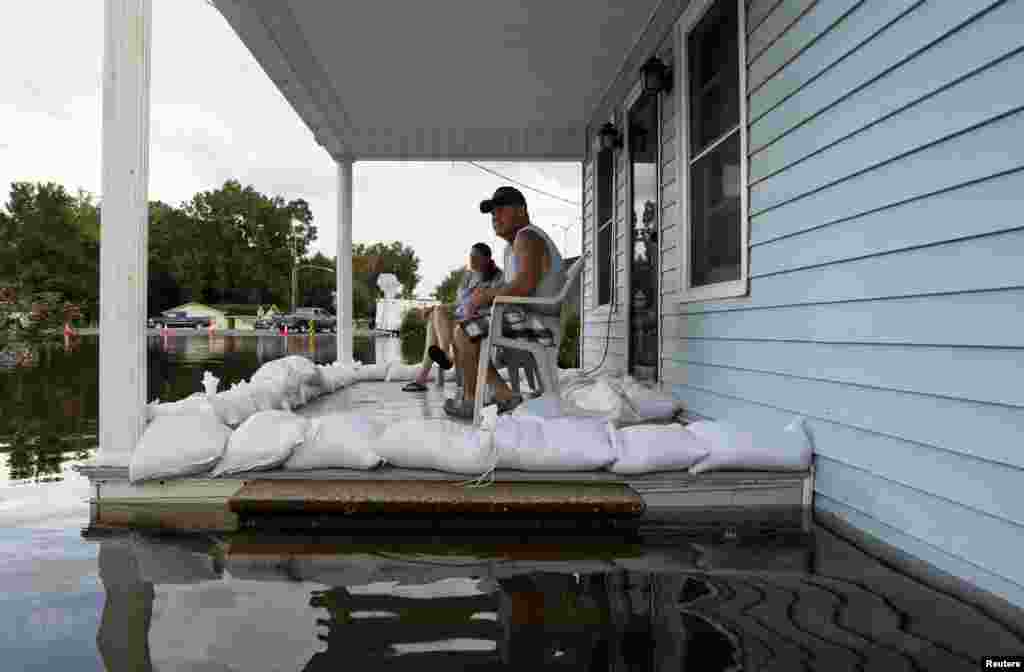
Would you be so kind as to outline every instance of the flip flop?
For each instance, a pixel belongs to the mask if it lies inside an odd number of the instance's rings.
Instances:
[[[426,392],[428,388],[424,385],[416,381],[411,381],[402,387],[402,391],[409,392]]]
[[[445,353],[436,345],[431,345],[428,349],[428,355],[433,362],[437,363],[442,370],[449,370],[453,367],[453,363],[449,359]]]

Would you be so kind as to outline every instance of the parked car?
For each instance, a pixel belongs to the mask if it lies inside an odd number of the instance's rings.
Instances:
[[[193,328],[198,330],[204,328],[209,328],[212,320],[209,316],[190,316],[186,311],[166,311],[160,315],[152,317],[147,320],[147,325],[151,328],[160,328],[164,327],[173,328]]]
[[[294,312],[278,317],[276,323],[278,327],[285,326],[291,331],[304,333],[312,329],[316,331],[327,331],[336,332],[337,326],[337,319],[324,309],[316,307],[298,307]]]
[[[254,322],[254,329],[259,330],[268,330],[277,329],[277,319],[279,316],[276,315],[259,318]]]

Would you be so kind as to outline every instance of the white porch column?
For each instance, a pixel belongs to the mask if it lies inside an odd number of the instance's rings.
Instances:
[[[338,327],[337,332],[337,360],[343,363],[351,363],[353,359],[353,332],[354,328],[353,311],[352,229],[353,160],[347,157],[337,162],[338,172],[338,221],[336,278]]]
[[[100,269],[99,451],[95,464],[126,466],[144,428],[147,387],[147,369],[145,323],[147,307],[148,178],[150,100],[151,0],[105,0],[102,153],[102,179]]]

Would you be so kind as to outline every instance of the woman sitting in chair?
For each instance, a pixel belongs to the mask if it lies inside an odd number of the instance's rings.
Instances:
[[[445,304],[427,309],[425,315],[427,322],[425,350],[421,368],[415,380],[405,385],[402,389],[409,392],[426,392],[426,385],[432,365],[436,362],[442,370],[451,369],[455,358],[453,332],[455,324],[471,316],[466,312],[469,298],[475,289],[496,288],[503,286],[503,275],[501,269],[493,261],[491,248],[486,244],[481,242],[473,245],[470,252],[468,271],[463,274],[463,278],[457,291],[455,304]]]

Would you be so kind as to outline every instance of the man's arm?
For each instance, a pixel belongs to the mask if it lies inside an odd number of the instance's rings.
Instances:
[[[525,231],[516,237],[513,248],[513,253],[517,261],[516,267],[517,271],[510,284],[499,288],[486,290],[487,304],[491,303],[496,296],[530,296],[539,285],[543,274],[543,264],[546,247],[543,239],[532,231]]]

